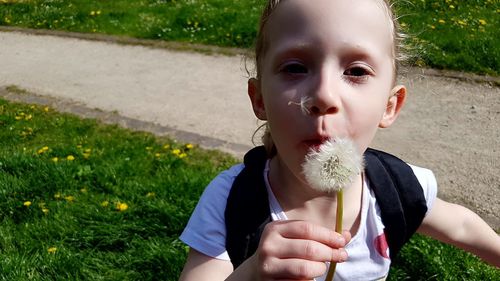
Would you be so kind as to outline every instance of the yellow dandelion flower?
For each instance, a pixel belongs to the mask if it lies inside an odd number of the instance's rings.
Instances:
[[[456,7],[453,5],[449,5],[450,10],[451,9],[454,9]]]
[[[487,21],[486,23],[486,20],[482,19],[480,19],[478,20],[481,25],[486,25]]]
[[[189,149],[193,149],[194,147],[194,145],[190,143],[188,143],[187,145],[186,143],[186,148]]]
[[[69,161],[74,161],[75,159],[76,158],[72,155],[69,155],[65,158]]]
[[[32,204],[32,202],[30,201],[26,201],[22,204],[26,207],[30,207]]]
[[[157,158],[161,157],[161,154],[159,153],[155,153],[155,157]]]
[[[172,154],[177,155],[181,154],[181,153],[180,149],[174,149],[173,151],[172,149]]]
[[[20,120],[24,118],[21,116],[15,116],[15,120]]]
[[[146,195],[146,197],[151,198],[151,197],[155,197],[156,196],[155,192],[148,192]]]
[[[44,108],[43,110],[46,112],[49,112],[50,108],[47,106],[45,107]]]
[[[433,25],[430,26],[431,29],[435,29],[436,27]]]
[[[182,153],[177,156],[181,159],[187,157],[187,154],[186,153]]]
[[[457,23],[463,26],[467,25],[467,23],[466,22],[462,20],[458,20],[458,22]]]
[[[30,114],[29,114],[25,116],[25,120],[29,121],[30,120],[32,119],[32,115]]]
[[[64,199],[68,202],[73,202],[75,200],[74,196],[68,195],[69,196],[65,196]]]
[[[101,10],[97,10],[99,11],[96,11],[96,15],[100,15],[101,14]]]
[[[56,199],[60,199],[62,197],[61,193],[57,193],[55,194],[54,195],[55,200]]]
[[[60,160],[59,159],[58,157],[53,157],[51,160],[56,163]]]
[[[103,201],[102,203],[101,201],[101,206],[104,207],[110,206],[109,205],[109,201]]]
[[[37,151],[38,154],[42,154],[49,150],[49,147],[47,146],[45,146],[41,148]]]
[[[57,250],[57,248],[55,247],[51,247],[47,249],[48,253],[55,254]]]
[[[44,214],[48,214],[49,213],[49,209],[47,208],[41,208],[41,209]]]
[[[441,24],[445,24],[447,22],[445,20],[441,19],[440,19],[437,21]]]
[[[97,13],[95,11],[91,11],[90,14],[92,16],[93,16]]]
[[[125,203],[118,202],[117,204],[116,202],[116,208],[117,210],[123,212],[121,211],[126,211],[128,209],[128,205]]]

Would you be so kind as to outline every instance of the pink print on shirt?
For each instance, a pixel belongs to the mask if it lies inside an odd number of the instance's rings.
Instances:
[[[374,246],[378,253],[383,257],[389,259],[388,251],[389,249],[385,234],[386,233],[383,233],[379,235],[374,239]]]

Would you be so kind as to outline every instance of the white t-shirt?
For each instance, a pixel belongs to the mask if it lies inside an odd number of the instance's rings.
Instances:
[[[386,278],[389,271],[390,264],[389,251],[384,233],[384,227],[380,214],[380,210],[373,193],[369,187],[369,183],[365,176],[361,213],[361,217],[359,229],[345,248],[349,257],[347,262],[337,264],[335,280],[377,280]],[[206,187],[186,227],[180,237],[182,241],[192,248],[206,255],[223,260],[230,260],[225,247],[226,233],[225,218],[224,214],[228,196],[234,180],[244,167],[244,164],[238,164],[221,173]],[[429,212],[437,195],[437,183],[431,170],[410,165],[421,185],[426,199]],[[268,182],[268,162],[263,174],[268,192],[272,220],[287,220],[287,216],[283,211],[273,193]],[[326,278],[326,274],[314,280],[322,281]]]

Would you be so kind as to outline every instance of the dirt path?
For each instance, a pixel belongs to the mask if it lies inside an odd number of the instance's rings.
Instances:
[[[196,142],[205,147],[221,149],[239,156],[252,145],[251,136],[257,125],[246,96],[246,74],[241,56],[206,55],[133,45],[122,45],[105,42],[11,32],[0,32],[0,94],[9,98],[41,103],[51,103],[60,110],[67,110],[81,115],[99,118],[131,127],[170,135],[179,140]],[[432,169],[438,178],[440,197],[465,205],[475,210],[496,229],[500,230],[500,105],[499,78],[482,78],[493,82],[478,82],[465,74],[462,79],[450,78],[427,71],[413,69],[402,79],[409,89],[410,97],[401,117],[392,128],[380,132],[373,146],[398,155],[409,162]],[[31,94],[22,94],[5,88],[11,85],[28,90]]]

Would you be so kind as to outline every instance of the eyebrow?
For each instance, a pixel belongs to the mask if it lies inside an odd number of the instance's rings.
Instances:
[[[355,60],[355,59],[367,61],[371,64],[375,64],[379,61],[375,58],[379,55],[383,55],[383,54],[376,52],[377,48],[371,48],[367,46],[359,44],[351,44],[343,41],[337,49],[340,53],[341,62],[345,62],[347,60]],[[289,56],[301,55],[305,55],[308,57],[316,56],[319,54],[314,50],[317,48],[317,44],[315,44],[308,42],[292,41],[289,43],[284,45],[280,48],[275,50],[275,54],[276,56],[273,62],[281,60]]]

